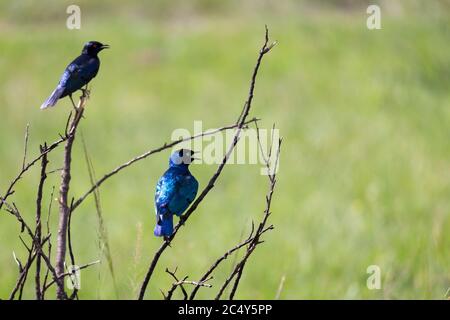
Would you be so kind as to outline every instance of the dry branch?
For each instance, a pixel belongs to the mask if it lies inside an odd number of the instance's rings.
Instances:
[[[205,281],[209,278],[212,273],[220,264],[222,262],[228,258],[231,254],[250,243],[252,241],[253,231],[254,230],[252,230],[248,238],[223,254],[222,256],[215,261],[202,277],[201,277],[199,282]],[[199,285],[196,285],[190,295],[189,300],[193,300],[200,287]]]
[[[178,278],[176,275],[177,267],[173,272],[166,268],[166,273],[170,274],[174,279],[175,281],[172,285],[170,289],[168,291],[166,295],[162,292],[165,300],[171,300],[172,297],[174,292],[175,292],[176,288],[180,287],[182,291],[184,298],[184,300],[188,300],[188,295],[183,285],[186,284],[193,285],[197,288],[201,286],[204,287],[210,288],[213,286],[210,284],[206,282],[210,280],[214,277],[207,277],[204,279],[198,281],[189,281],[187,276],[180,280]]]
[[[173,147],[181,143],[197,139],[216,134],[216,133],[237,128],[239,124],[234,124],[211,130],[209,130],[193,136],[177,140],[170,143],[165,143],[161,146],[157,148],[147,151],[140,155],[139,155],[120,165],[110,172],[106,174],[96,182],[92,186],[85,194],[75,201],[72,210],[74,210],[92,193],[101,186],[104,182],[124,169],[129,167],[135,163],[148,157],[152,155]],[[256,123],[260,119],[254,118],[250,120],[245,122],[244,127],[252,123]]]
[[[269,217],[271,213],[270,211],[274,189],[276,184],[276,170],[280,154],[282,140],[280,139],[278,142],[277,152],[275,156],[275,163],[274,170],[272,173],[270,166],[272,154],[271,153],[274,141],[272,139],[272,144],[270,147],[267,157],[265,157],[266,165],[268,170],[269,186],[269,190],[266,196],[266,206],[263,218],[259,225],[254,237],[253,237],[248,245],[247,250],[243,258],[239,261],[223,284],[215,298],[216,300],[220,299],[224,291],[232,280],[236,277],[228,299],[232,300],[237,290],[244,268],[250,256],[259,244],[264,243],[259,237],[267,231],[273,229],[273,225],[266,226]],[[261,144],[260,144],[261,151],[264,155]],[[259,132],[258,135],[258,141],[260,142],[259,137]],[[259,131],[258,127],[256,131]]]
[[[40,146],[40,152],[44,154],[41,161],[41,169],[40,180],[38,185],[38,189],[36,203],[36,216],[35,239],[41,244],[42,224],[41,220],[42,210],[42,203],[43,189],[45,181],[47,177],[46,170],[48,162],[46,153],[44,153],[47,148],[47,146],[44,142],[44,146]],[[35,284],[36,298],[38,300],[42,300],[41,274],[41,255],[42,254],[38,253],[36,260]]]
[[[40,146],[40,155],[27,163],[27,158],[29,134],[28,124],[25,133],[24,153],[21,170],[8,186],[4,195],[0,196],[0,206],[17,218],[21,226],[21,233],[26,232],[31,239],[30,245],[19,235],[20,239],[28,252],[27,260],[22,263],[14,254],[14,258],[18,265],[19,275],[9,299],[14,299],[18,292],[20,300],[32,264],[36,261],[35,280],[35,289],[36,299],[40,300],[44,299],[46,292],[55,283],[57,287],[56,291],[58,299],[78,298],[76,288],[68,298],[64,286],[64,278],[73,274],[66,271],[66,252],[68,247],[72,265],[76,264],[73,251],[70,230],[71,219],[74,211],[90,194],[95,193],[97,209],[101,221],[101,213],[98,190],[101,185],[107,180],[137,162],[157,153],[173,147],[184,142],[215,134],[222,131],[235,129],[233,140],[217,169],[206,186],[180,219],[179,223],[175,226],[173,234],[161,244],[160,248],[155,252],[141,286],[138,299],[143,299],[151,277],[163,252],[170,246],[177,233],[195,211],[215,185],[237,144],[243,130],[251,123],[257,124],[258,119],[247,120],[252,105],[257,76],[263,58],[273,47],[275,43],[269,44],[269,32],[266,26],[264,43],[260,51],[251,77],[249,92],[236,123],[164,144],[160,147],[145,152],[120,165],[97,181],[85,145],[85,154],[92,186],[89,190],[76,200],[72,198],[69,205],[69,193],[71,178],[72,148],[80,122],[83,117],[84,108],[90,93],[85,88],[72,117],[72,111],[68,117],[64,135],[60,135],[60,139],[49,145]],[[253,223],[251,233],[247,239],[229,250],[219,257],[198,281],[188,281],[186,276],[182,279],[178,279],[174,272],[166,270],[175,280],[167,294],[163,296],[170,301],[176,289],[180,287],[185,300],[194,298],[200,287],[213,287],[206,282],[212,279],[211,275],[218,265],[230,255],[243,247],[247,247],[247,251],[220,289],[217,300],[231,281],[235,279],[229,299],[233,299],[247,260],[256,247],[261,243],[260,236],[274,226],[266,226],[270,211],[272,196],[276,181],[275,173],[269,175],[270,183],[269,193],[266,197],[266,208],[264,217],[255,233]],[[41,170],[36,199],[36,214],[35,219],[36,225],[34,230],[27,224],[14,202],[8,204],[7,199],[14,194],[14,188],[23,175],[39,161],[41,162]],[[42,236],[42,201],[45,182],[48,174],[57,171],[61,171],[61,180],[59,200],[59,219],[56,243],[56,250],[55,267],[51,262],[51,254],[52,248],[49,222],[51,210],[52,198],[50,202],[47,219],[47,235]],[[65,143],[63,168],[47,173],[48,154],[63,142]],[[45,264],[46,272],[43,282],[41,278],[42,260]],[[195,287],[189,297],[184,285],[191,285]],[[99,262],[99,260],[80,267],[81,270]],[[114,278],[111,256],[109,252],[110,268]],[[44,253],[44,246],[48,243],[48,253]],[[106,229],[104,231],[105,241],[107,246]],[[272,156],[269,151],[268,160]],[[279,150],[276,156],[278,162]]]
[[[60,135],[61,137],[60,139],[54,142],[50,145],[49,145],[44,153],[40,153],[40,155],[25,165],[18,174],[12,181],[8,187],[4,195],[0,196],[0,200],[4,200],[5,202],[14,192],[14,187],[16,184],[30,168],[34,166],[37,162],[41,160],[43,156],[49,153],[62,143],[66,141],[68,136],[64,136]],[[0,210],[3,206],[4,202],[0,201]]]
[[[64,158],[63,169],[61,175],[60,195],[59,202],[60,207],[59,216],[59,221],[57,239],[56,263],[55,268],[57,276],[57,299],[68,299],[64,289],[64,283],[61,277],[64,274],[65,270],[64,266],[67,246],[67,237],[68,223],[70,212],[71,211],[68,202],[68,195],[71,177],[71,165],[72,149],[76,134],[77,128],[83,115],[84,109],[89,93],[87,89],[85,89],[76,108],[74,117],[70,124],[64,151]]]
[[[247,99],[242,110],[239,118],[235,125],[237,130],[234,136],[233,141],[217,170],[207,185],[185,213],[180,218],[180,222],[175,226],[173,234],[165,241],[162,244],[155,254],[151,262],[148,270],[142,284],[138,299],[143,300],[150,279],[156,267],[158,261],[162,253],[164,252],[176,235],[178,231],[184,224],[190,216],[197,208],[213,187],[225,166],[239,139],[242,130],[250,110],[254,95],[254,91],[257,75],[264,55],[268,53],[275,44],[275,42],[269,45],[269,32],[266,25],[265,34],[265,40],[263,45],[259,52],[258,58],[252,74],[249,92]]]

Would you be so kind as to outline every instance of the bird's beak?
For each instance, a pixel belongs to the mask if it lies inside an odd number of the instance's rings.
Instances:
[[[192,155],[197,154],[200,152],[198,151],[191,151],[191,157],[191,161],[198,160],[202,160],[200,158],[194,157]]]
[[[102,51],[103,49],[107,49],[111,47],[107,44],[103,44],[101,47]]]

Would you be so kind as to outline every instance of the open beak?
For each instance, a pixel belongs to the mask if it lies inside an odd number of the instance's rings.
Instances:
[[[202,160],[199,158],[193,157],[192,155],[200,153],[197,151],[191,151],[191,161],[198,160]]]
[[[101,47],[102,51],[103,49],[107,49],[111,47],[107,44],[103,44]]]

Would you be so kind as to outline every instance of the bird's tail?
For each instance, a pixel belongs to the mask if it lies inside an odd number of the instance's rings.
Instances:
[[[172,235],[173,231],[173,216],[174,215],[171,214],[167,215],[161,215],[161,217],[157,223],[154,230],[154,235],[159,237],[161,236],[168,237]]]
[[[60,97],[61,97],[63,93],[65,88],[60,86],[58,86],[52,93],[45,102],[41,105],[40,109],[46,109],[46,108],[55,106],[55,105]]]

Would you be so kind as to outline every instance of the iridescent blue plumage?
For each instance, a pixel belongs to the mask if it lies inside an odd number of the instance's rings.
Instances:
[[[198,190],[198,182],[192,175],[189,170],[189,164],[194,160],[192,150],[183,149],[175,152],[171,155],[169,162],[169,168],[159,180],[156,187],[155,200],[155,206],[157,222],[154,232],[155,236],[160,236],[169,237],[173,232],[173,215],[181,216],[182,214],[189,206],[195,198]]]
[[[68,95],[71,97],[72,93],[80,89],[87,84],[97,75],[100,65],[100,61],[97,54],[102,50],[109,47],[109,46],[96,41],[91,41],[86,43],[80,56],[79,56],[67,66],[56,88],[45,102],[41,105],[41,109],[43,109],[54,106],[58,100]]]

